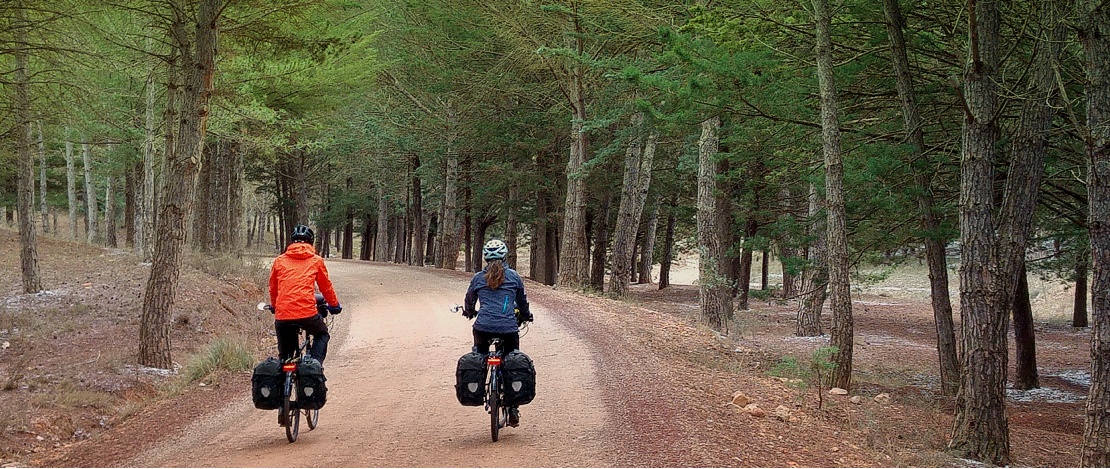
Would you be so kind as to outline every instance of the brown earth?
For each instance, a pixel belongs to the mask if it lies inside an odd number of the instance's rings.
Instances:
[[[522,426],[503,430],[501,442],[490,442],[487,416],[478,408],[459,407],[452,394],[454,360],[469,346],[469,324],[447,308],[461,301],[470,274],[356,261],[327,261],[346,311],[332,322],[333,340],[327,364],[329,395],[320,426],[289,445],[272,411],[255,410],[249,400],[249,372],[219,372],[191,381],[134,367],[140,299],[148,270],[129,253],[40,237],[41,266],[48,294],[21,295],[17,269],[0,272],[0,287],[5,289],[0,316],[0,400],[0,466],[605,466],[971,466],[942,452],[952,418],[952,402],[936,392],[935,337],[927,299],[856,294],[855,404],[846,396],[821,395],[808,382],[809,357],[828,340],[793,338],[794,305],[754,301],[752,310],[739,313],[733,333],[727,338],[696,324],[697,287],[679,286],[659,291],[648,285],[634,286],[631,299],[618,301],[527,284],[537,319],[521,342],[538,369],[539,396],[522,410]],[[1089,331],[1038,322],[1038,353],[1043,393],[1016,393],[1008,400],[1014,466],[1074,466],[1082,430],[1082,386],[1072,381],[1087,368]],[[263,295],[264,268],[243,269],[230,259],[192,260],[184,271],[174,323],[174,356],[183,367],[215,336],[229,335],[249,347],[257,359],[273,353],[271,318],[252,307]],[[0,263],[18,266],[17,235],[0,229]],[[739,390],[768,414],[756,417],[729,403]],[[880,392],[892,396],[888,404],[873,400]],[[779,405],[790,415],[774,416]]]

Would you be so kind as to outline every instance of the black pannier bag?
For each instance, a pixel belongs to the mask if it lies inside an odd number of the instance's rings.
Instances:
[[[297,370],[298,387],[297,394],[297,407],[303,409],[320,409],[325,405],[327,389],[325,383],[326,380],[321,362],[311,357],[306,357],[299,364]]]
[[[280,360],[271,357],[257,364],[253,371],[252,378],[252,398],[256,408],[266,410],[278,409],[282,406],[283,400],[284,375]]]
[[[505,406],[516,406],[528,404],[534,399],[536,392],[535,370],[532,360],[524,353],[518,350],[514,350],[504,357],[501,368],[503,379],[503,392]]]
[[[486,370],[485,355],[477,352],[470,352],[462,356],[458,361],[456,373],[456,393],[458,401],[465,406],[480,406],[484,404],[485,396],[485,388]]]

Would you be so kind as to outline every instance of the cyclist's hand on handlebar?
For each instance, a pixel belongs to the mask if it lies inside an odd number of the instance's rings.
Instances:
[[[339,303],[335,306],[328,306],[327,309],[331,315],[337,315],[341,313],[342,311],[342,307]]]
[[[461,314],[468,319],[472,319],[476,317],[478,313],[478,312],[473,310],[469,310],[469,311],[464,309]]]
[[[530,311],[528,312],[518,313],[517,318],[518,326],[526,322],[531,322],[535,319]]]

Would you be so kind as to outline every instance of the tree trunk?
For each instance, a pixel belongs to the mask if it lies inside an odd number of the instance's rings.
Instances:
[[[727,246],[722,240],[729,227],[728,218],[720,209],[722,195],[717,182],[719,164],[717,160],[720,119],[715,116],[702,122],[702,132],[699,144],[698,187],[697,198],[697,216],[699,251],[699,309],[701,320],[717,331],[727,333],[732,319],[731,287],[724,272]]]
[[[782,299],[791,299],[798,295],[797,276],[794,269],[790,266],[790,262],[797,258],[799,250],[784,235],[779,235],[776,240],[779,251],[779,256],[782,275]],[[779,195],[782,211],[781,219],[788,223],[793,222],[795,217],[792,205],[790,188],[786,186],[781,189]],[[799,308],[799,314],[803,311]]]
[[[116,213],[115,190],[113,186],[114,176],[110,174],[106,179],[104,227],[105,237],[105,243],[107,247],[118,248],[116,222]]]
[[[1024,390],[1039,388],[1039,381],[1036,362],[1035,337],[1026,268],[1023,262],[1021,269],[1012,309],[1015,344],[1015,365],[1014,388]]]
[[[514,180],[510,185],[506,210],[506,230],[505,241],[508,249],[508,253],[506,259],[507,265],[511,268],[518,269],[518,257],[519,221],[518,208],[520,192],[519,183]]]
[[[1059,53],[1063,32],[1058,1],[1044,0],[1038,4],[1043,23],[1034,52],[1035,59],[1027,91],[1031,97],[1023,103],[1020,122],[1013,139],[1013,148],[1000,211],[994,218],[994,171],[999,135],[997,120],[999,63],[998,42],[1000,23],[998,5],[992,0],[980,0],[971,13],[971,48],[965,79],[966,113],[961,169],[960,225],[962,250],[960,275],[962,334],[964,352],[951,449],[967,457],[1002,465],[1010,463],[1010,450],[1005,400],[1008,316],[1024,256],[1041,179],[1044,173],[1044,161],[1057,89],[1053,66]]]
[[[134,246],[135,234],[135,206],[138,201],[138,196],[136,192],[137,181],[141,180],[141,162],[134,162],[125,170],[124,185],[124,212],[123,217],[124,225],[123,229],[125,246]]]
[[[815,185],[811,184],[809,189],[808,200],[809,204],[808,229],[814,239],[813,243],[808,249],[808,265],[803,274],[802,285],[802,299],[799,303],[796,335],[802,337],[815,337],[823,334],[823,326],[821,319],[828,286],[828,274],[826,242],[828,233],[824,222],[825,218],[821,216],[821,210],[823,203],[818,194]]]
[[[373,220],[368,216],[367,216],[361,232],[361,240],[362,240],[359,259],[366,261],[371,260],[372,247],[374,236],[372,232]]]
[[[843,178],[843,166],[840,145],[839,116],[832,58],[831,27],[831,16],[827,0],[813,0],[815,15],[817,44],[816,48],[818,75],[820,86],[823,152],[825,159],[825,169],[830,303],[832,308],[832,320],[830,345],[836,349],[830,359],[836,366],[828,376],[827,386],[851,390],[852,357],[854,336],[850,287],[850,279]]]
[[[412,171],[411,186],[412,194],[411,198],[412,204],[413,223],[412,230],[412,242],[409,265],[425,266],[426,227],[424,217],[423,198],[421,184],[421,180],[419,176],[419,171],[421,164],[418,154],[413,153],[412,158]]]
[[[739,300],[738,309],[745,311],[749,309],[750,285],[753,259],[752,248],[750,245],[744,247],[741,255],[739,259],[739,265],[737,278],[738,296]],[[758,223],[750,213],[745,226],[745,241],[748,242],[755,236],[758,230]]]
[[[150,262],[152,255],[153,235],[156,214],[154,212],[156,197],[155,164],[155,148],[154,141],[157,130],[154,110],[156,98],[154,66],[147,73],[144,118],[144,140],[142,150],[142,181],[140,195],[141,202],[136,205],[136,222],[135,251],[144,262]],[[152,40],[148,38],[146,50],[152,51]]]
[[[1000,19],[996,0],[979,0],[971,3],[969,57],[964,77],[964,98],[967,109],[964,123],[961,171],[960,221],[961,247],[960,279],[963,356],[954,427],[949,447],[962,456],[999,465],[1010,463],[1008,420],[1005,410],[1005,387],[1007,363],[1006,323],[1011,285],[999,285],[992,280],[997,273],[997,259],[991,252],[998,245],[994,235],[993,197],[994,167],[999,135],[996,119],[997,114],[998,36]]]
[[[768,275],[770,259],[770,249],[763,247],[761,254],[761,273],[760,277],[761,283],[761,291],[769,291],[769,275]]]
[[[47,163],[44,137],[41,122],[38,122],[37,131],[37,145],[40,171],[39,174],[39,193],[40,213],[43,233],[49,233],[49,215],[46,195],[47,191]]]
[[[438,227],[439,219],[437,214],[432,214],[427,227],[427,236],[425,250],[425,264],[431,262],[433,266],[438,256],[437,241],[436,235],[438,231]]]
[[[1078,328],[1088,327],[1088,311],[1087,307],[1088,285],[1088,257],[1085,252],[1083,256],[1078,256],[1075,269],[1075,282],[1076,286],[1074,296],[1072,326]]]
[[[17,199],[20,240],[20,254],[22,287],[24,293],[35,293],[43,290],[38,261],[37,245],[33,206],[34,174],[34,157],[31,145],[32,125],[31,121],[30,76],[25,37],[19,37],[14,48],[15,81],[14,85],[15,95],[13,100],[17,122],[15,131],[18,163],[17,192]],[[30,30],[22,0],[17,2],[14,7],[16,35],[21,36]]]
[[[448,130],[448,134],[446,154],[446,166],[443,211],[439,228],[440,247],[437,254],[442,256],[442,262],[437,267],[449,270],[456,270],[459,247],[457,200],[457,189],[459,174],[458,166],[459,164],[457,150],[455,146],[459,122],[453,106],[448,105],[446,113]]]
[[[161,198],[152,266],[144,297],[140,327],[139,364],[159,368],[171,368],[170,327],[184,248],[186,231],[185,224],[191,210],[194,195],[193,182],[196,172],[196,163],[200,158],[208,114],[208,103],[212,88],[218,35],[218,16],[223,6],[223,0],[202,0],[198,5],[194,56],[188,53],[194,49],[185,30],[185,13],[177,2],[173,2],[173,22],[170,36],[181,53],[184,84],[182,107],[175,147],[167,162],[167,173],[175,176],[166,179],[165,192]]]
[[[593,239],[593,246],[590,279],[590,287],[594,290],[599,292],[604,291],[604,280],[606,269],[606,255],[609,248],[610,229],[609,222],[612,200],[612,196],[607,190],[602,199],[601,207],[597,209],[592,229]]]
[[[1089,205],[1088,223],[1090,234],[1092,265],[1092,306],[1091,385],[1085,411],[1084,437],[1081,450],[1080,465],[1086,467],[1110,467],[1110,5],[1096,0],[1085,0],[1081,15],[1084,20],[1080,30],[1080,40],[1086,54],[1087,90],[1087,153],[1088,175],[1087,182]]]
[[[949,396],[954,395],[958,387],[959,364],[956,346],[944,245],[947,240],[939,238],[939,222],[936,215],[936,205],[932,190],[930,171],[932,166],[926,153],[923,128],[917,107],[917,103],[904,35],[905,24],[897,0],[883,0],[899,97],[901,101],[906,139],[914,145],[913,161],[918,163],[911,166],[918,189],[917,203],[920,214],[921,229],[925,235],[924,241],[930,281],[931,297],[937,334],[939,365],[942,391]]]
[[[212,214],[213,194],[214,183],[213,178],[213,168],[216,164],[214,160],[216,152],[213,145],[202,143],[202,148],[200,163],[197,168],[196,197],[195,208],[193,216],[193,233],[191,237],[191,243],[194,250],[201,252],[207,252],[211,250],[212,244],[212,238],[210,234],[213,226]]]
[[[652,283],[652,274],[655,244],[660,206],[660,201],[657,195],[656,199],[646,225],[642,247],[640,251],[640,261],[639,278],[638,283],[643,284],[648,284]]]
[[[88,221],[87,238],[87,242],[91,244],[96,242],[98,238],[98,217],[97,198],[92,179],[91,156],[90,145],[87,143],[82,143],[82,155],[84,168],[85,191],[87,206],[87,217]]]
[[[667,213],[667,225],[665,233],[664,250],[660,267],[660,271],[658,289],[661,290],[670,286],[669,274],[673,260],[676,214],[677,197],[672,196],[669,205]]]
[[[535,218],[531,249],[530,270],[531,278],[546,285],[555,285],[555,279],[551,274],[554,269],[551,263],[550,249],[553,243],[551,239],[552,233],[548,210],[549,206],[546,193],[542,190],[537,193],[536,219]]]
[[[585,72],[584,65],[576,63],[571,66],[570,81],[567,91],[572,111],[570,135],[571,145],[565,172],[566,182],[566,192],[558,264],[557,286],[573,290],[580,290],[588,286],[589,276],[589,259],[586,247],[585,220],[587,204],[584,165],[588,158],[588,138],[585,125],[588,119],[585,96]],[[568,48],[575,51],[577,56],[584,56],[584,40],[581,34],[567,34]],[[582,32],[577,16],[572,16],[571,31]]]
[[[76,166],[73,151],[73,142],[68,140],[69,129],[66,129],[67,140],[65,143],[65,151],[67,190],[68,210],[71,238],[76,240],[78,237],[77,203],[78,203],[76,188]]]
[[[625,155],[622,191],[616,224],[617,230],[614,236],[611,273],[608,293],[614,297],[621,297],[626,293],[628,284],[633,280],[635,242],[648,190],[650,186],[651,173],[656,143],[656,136],[653,130],[645,139],[641,134],[644,127],[644,114],[639,112],[633,115],[631,126],[633,133]]]
[[[388,226],[390,214],[388,208],[389,202],[386,197],[384,187],[379,184],[378,189],[377,235],[375,241],[374,261],[388,262],[389,252]]]
[[[244,207],[242,194],[243,190],[244,158],[242,145],[238,143],[226,142],[226,160],[227,168],[224,172],[227,182],[226,205],[226,223],[221,248],[221,252],[237,253],[241,252],[243,245],[241,237],[243,231],[241,225],[244,211]]]

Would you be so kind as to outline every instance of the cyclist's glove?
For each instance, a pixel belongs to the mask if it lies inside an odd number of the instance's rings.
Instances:
[[[533,322],[534,318],[531,312],[527,311],[528,312],[522,312],[517,315],[518,326],[526,322]]]
[[[479,312],[472,310],[464,310],[462,313],[464,317],[468,319],[472,319],[476,317],[478,313]]]
[[[328,306],[327,309],[332,315],[337,315],[341,313],[342,311],[342,307],[339,303],[335,306]]]

